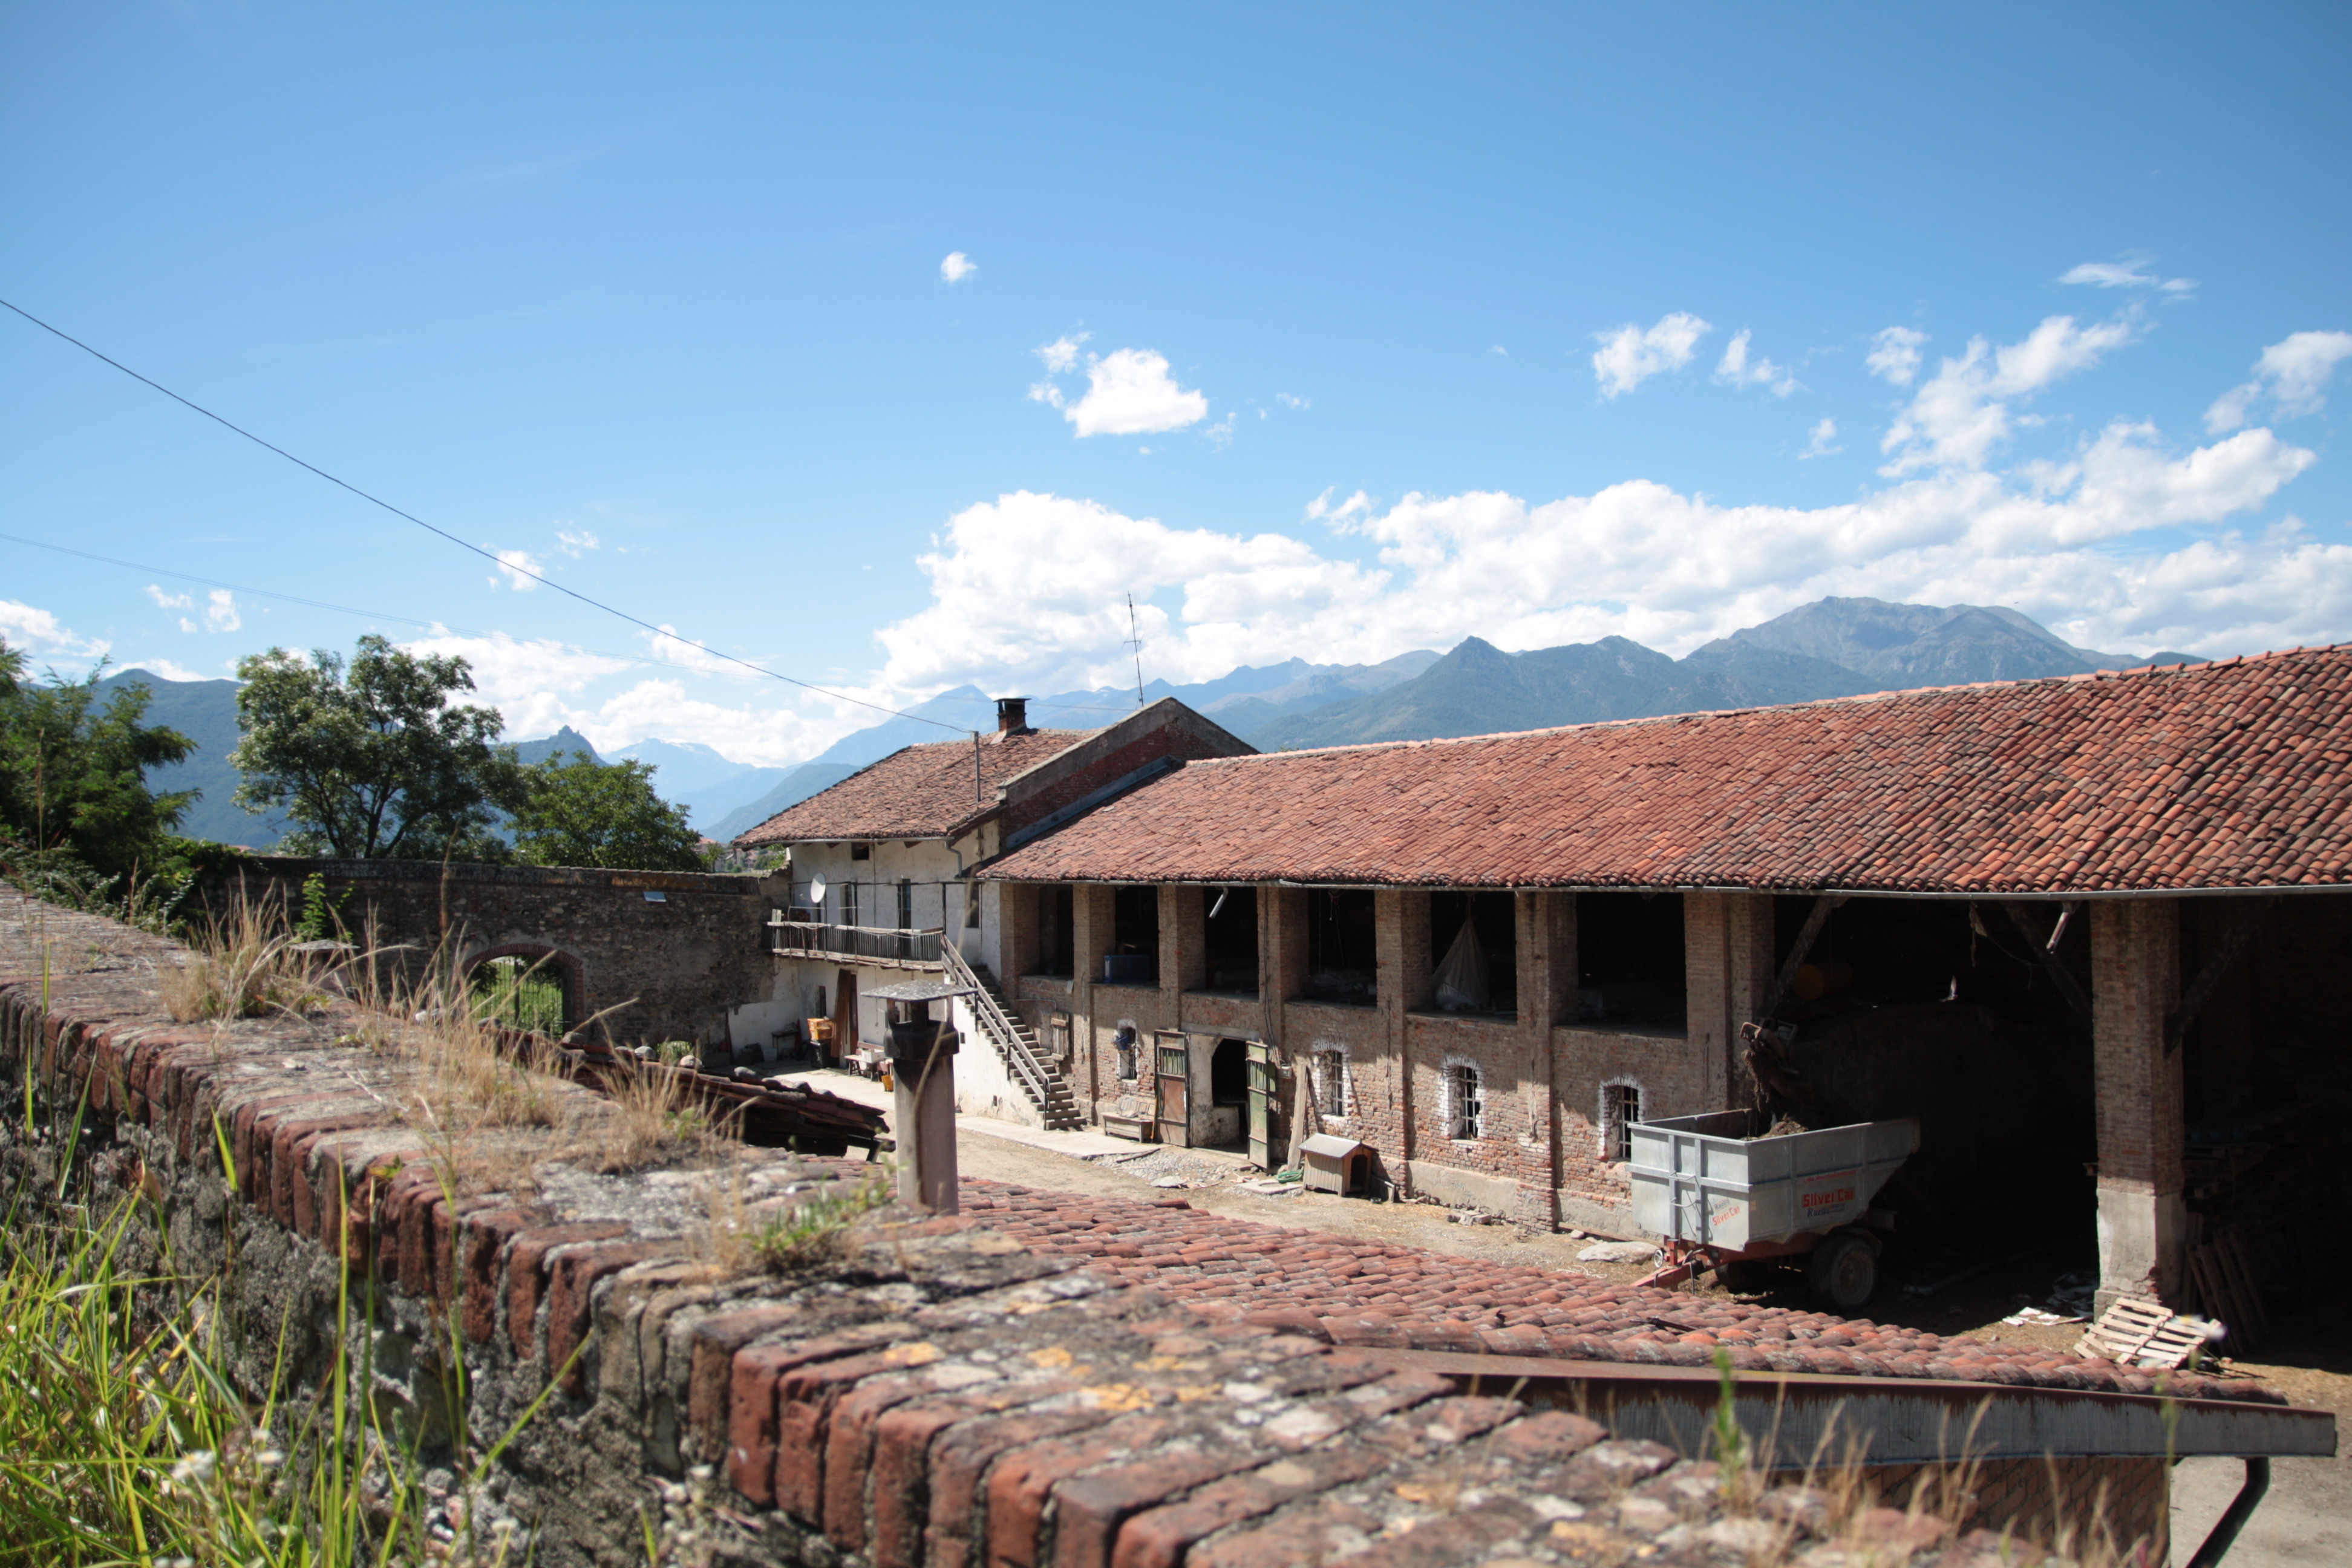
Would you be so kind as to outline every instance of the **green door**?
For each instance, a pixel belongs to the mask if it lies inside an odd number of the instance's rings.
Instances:
[[[1252,1161],[1261,1168],[1273,1170],[1271,1126],[1272,1110],[1277,1094],[1277,1078],[1270,1047],[1253,1041],[1247,1045],[1247,1106],[1249,1150]]]

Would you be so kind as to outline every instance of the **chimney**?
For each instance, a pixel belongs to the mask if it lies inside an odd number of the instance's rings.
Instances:
[[[1025,734],[1033,732],[1026,719],[1026,697],[1003,697],[996,700],[997,712],[997,731],[1000,736]]]

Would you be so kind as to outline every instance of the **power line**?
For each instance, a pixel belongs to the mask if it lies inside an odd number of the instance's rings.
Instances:
[[[378,610],[364,609],[199,574],[80,550],[48,542],[0,531],[0,541],[72,556],[136,572],[367,619],[395,622],[425,630],[484,638],[506,635]],[[694,670],[698,667],[644,656],[572,644],[561,644],[569,650],[640,666]],[[1129,709],[1084,704],[1044,702],[1037,705],[1041,710],[1084,712],[1128,712]],[[992,699],[943,696],[930,700],[971,703],[989,703]]]
[[[496,552],[471,543],[352,484],[277,446],[136,371],[5,300],[0,304],[37,326],[247,439],[349,492],[461,548],[487,559],[504,571],[529,577],[574,599],[646,630],[757,673],[833,699],[960,732],[965,728],[851,696],[793,678],[689,639],[506,560]]]
[[[424,629],[488,639],[502,635],[385,612],[362,609],[204,576],[182,571],[128,561],[42,541],[0,532],[0,540],[128,569],[141,574],[164,577],[373,620],[393,621]],[[698,667],[632,654],[589,648],[576,645],[557,645],[573,651],[637,665],[692,670]]]

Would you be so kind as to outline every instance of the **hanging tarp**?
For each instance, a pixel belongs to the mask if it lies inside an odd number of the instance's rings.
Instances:
[[[1434,973],[1434,998],[1439,1007],[1448,1011],[1485,1011],[1491,998],[1487,961],[1475,929],[1475,922],[1465,915],[1460,931]]]

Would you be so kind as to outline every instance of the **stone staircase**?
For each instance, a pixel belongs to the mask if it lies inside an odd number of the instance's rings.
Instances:
[[[1035,1031],[1009,1004],[989,967],[969,963],[950,942],[941,944],[945,971],[958,983],[976,986],[980,992],[971,1009],[982,1030],[1040,1112],[1046,1130],[1075,1131],[1085,1124],[1070,1083],[1058,1065],[1047,1056]]]

